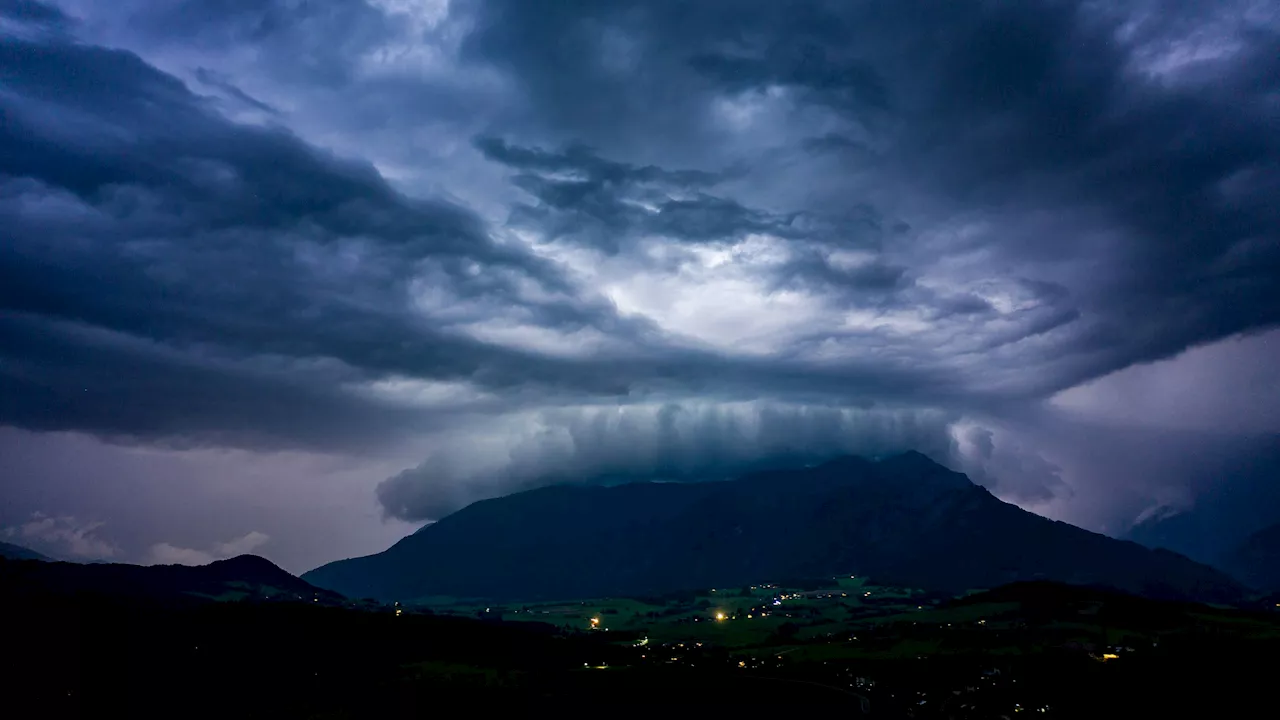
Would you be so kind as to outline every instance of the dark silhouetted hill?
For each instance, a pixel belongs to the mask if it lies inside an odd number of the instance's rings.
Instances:
[[[1226,575],[1174,553],[1114,539],[1042,517],[998,500],[984,489],[916,452],[876,462],[851,456],[809,468],[760,472],[727,482],[687,483],[639,483],[612,487],[554,486],[475,503],[404,539],[383,553],[329,564],[303,575],[308,582],[352,596],[406,601],[432,596],[520,599],[650,595],[684,589],[738,585],[775,579],[857,573],[890,584],[953,592],[1037,579],[1110,587],[1145,596],[1236,601],[1242,589]]]
[[[342,603],[344,598],[331,591],[317,588],[283,570],[264,558],[251,555],[243,555],[202,566],[165,565],[145,566],[122,564],[84,564],[11,560],[0,561],[0,582],[7,592],[25,592],[49,594],[89,594],[137,599],[165,600],[176,599],[239,600],[302,600],[332,604]]]
[[[11,560],[28,560],[51,561],[51,558],[25,547],[5,542],[0,542],[0,558]]]
[[[1266,528],[1253,534],[1231,552],[1225,555],[1220,565],[1240,581],[1253,588],[1271,593],[1280,593],[1280,523]]]
[[[1045,581],[1015,583],[950,601],[945,607],[956,608],[979,606],[987,610],[984,616],[991,619],[1014,620],[1024,624],[1053,625],[1059,629],[1090,624],[1099,628],[1122,628],[1137,635],[1152,636],[1183,632],[1190,628],[1203,628],[1220,622],[1247,635],[1252,632],[1267,633],[1273,625],[1275,612],[1256,612],[1266,607],[1252,606],[1248,612],[1237,609],[1225,609],[1194,602],[1149,599],[1106,588],[1081,586]],[[1266,625],[1248,629],[1244,623],[1260,622]],[[1096,641],[1101,642],[1105,636],[1103,632]]]

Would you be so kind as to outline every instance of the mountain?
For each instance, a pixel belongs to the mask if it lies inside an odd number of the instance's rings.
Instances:
[[[302,575],[305,581],[352,596],[404,601],[439,596],[519,600],[640,595],[846,573],[864,574],[885,583],[954,592],[1037,579],[1106,586],[1149,596],[1234,601],[1242,589],[1224,574],[1171,552],[1144,548],[1035,515],[996,499],[984,489],[916,452],[877,462],[850,456],[812,467],[754,473],[732,481],[696,483],[638,483],[615,486],[552,486],[473,504],[405,538],[380,554],[334,562]]]
[[[1240,446],[1232,445],[1231,460],[1213,461],[1194,472],[1202,477],[1194,489],[1195,504],[1174,512],[1154,514],[1133,526],[1124,537],[1149,547],[1169,549],[1215,567],[1222,567],[1221,561],[1241,545],[1251,534],[1280,521],[1280,438],[1271,437],[1260,440],[1251,440]]]
[[[1151,548],[1167,549],[1207,564],[1214,564],[1224,550],[1239,542],[1245,534],[1221,517],[1210,513],[1189,510],[1166,516],[1152,516],[1136,524],[1123,535],[1124,539],[1130,540]]]
[[[1242,582],[1256,589],[1274,593],[1280,593],[1280,524],[1275,524],[1253,534],[1231,552],[1226,554],[1220,562],[1221,567]]]
[[[51,558],[25,547],[5,542],[0,542],[0,558],[11,560],[28,560],[51,561]]]
[[[88,564],[0,560],[0,585],[7,592],[67,594],[88,594],[138,599],[174,600],[204,599],[208,600],[275,599],[309,600],[331,604],[342,603],[344,599],[336,593],[315,587],[292,575],[263,558],[251,555],[243,555],[202,566],[165,565],[149,566],[104,563]]]

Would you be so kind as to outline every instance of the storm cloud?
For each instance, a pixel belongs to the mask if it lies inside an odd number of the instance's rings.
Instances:
[[[1256,386],[1273,384],[1280,305],[1280,19],[1265,3],[919,2],[528,2],[524,0],[405,0],[120,2],[0,0],[0,425],[41,433],[88,434],[119,447],[305,453],[354,459],[411,458],[375,490],[386,515],[421,522],[477,499],[553,482],[611,482],[626,478],[707,479],[774,463],[920,448],[1015,502],[1095,527],[1114,527],[1203,484],[1177,472],[1150,479],[1163,460],[1100,474],[1085,458],[1111,427],[1169,426],[1162,419],[1205,404],[1168,379],[1193,366],[1199,378],[1247,366]],[[1215,394],[1217,423],[1152,447],[1173,457],[1221,444],[1221,433],[1263,437],[1280,431],[1261,396],[1243,389]],[[1114,387],[1173,387],[1171,396],[1139,413],[1117,411]],[[240,523],[199,539],[159,536],[143,544],[197,552],[249,530]],[[289,540],[255,519],[271,550]]]
[[[879,456],[916,448],[947,460],[954,450],[948,427],[955,418],[940,412],[869,410],[752,403],[676,404],[557,410],[519,418],[513,428],[489,428],[488,434],[472,433],[466,441],[449,444],[420,465],[387,480],[378,487],[379,500],[392,515],[417,520],[435,520],[474,501],[554,483],[611,483],[649,479],[673,482],[725,480],[749,471],[820,461],[848,454]]]

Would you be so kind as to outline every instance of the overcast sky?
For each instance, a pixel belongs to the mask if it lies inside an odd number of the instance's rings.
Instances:
[[[194,563],[251,550],[297,573],[336,558],[379,551],[410,530],[472,501],[550,482],[720,477],[764,464],[920,449],[1022,507],[1117,535],[1139,518],[1184,509],[1280,438],[1280,15],[1274,2],[983,2],[544,0],[0,0],[0,538],[69,558]]]

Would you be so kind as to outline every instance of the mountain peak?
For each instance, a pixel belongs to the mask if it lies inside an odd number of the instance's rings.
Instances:
[[[196,569],[213,577],[259,582],[266,584],[275,583],[292,583],[297,579],[286,571],[263,557],[250,554],[244,554],[232,558],[217,560]]]
[[[912,450],[882,459],[876,464],[883,474],[891,478],[898,483],[909,483],[917,490],[959,490],[977,487],[965,474],[953,470],[935,461],[923,453]]]
[[[582,492],[521,493],[473,505],[404,539],[382,554],[331,563],[304,574],[303,580],[352,596],[404,601],[435,595],[497,599],[625,597],[707,587],[734,586],[791,577],[819,577],[832,573],[858,573],[900,585],[946,591],[995,586],[1018,580],[1043,579],[1115,587],[1132,592],[1219,600],[1236,598],[1240,587],[1218,572],[1176,555],[1168,556],[1038,516],[1003,502],[923,454],[912,451],[876,462],[850,456],[813,466],[763,471],[722,483],[637,483]]]
[[[877,464],[888,466],[914,467],[925,468],[935,467],[943,469],[947,469],[923,453],[913,449],[894,455],[887,456],[880,459]]]
[[[269,570],[286,572],[281,568],[265,558],[251,554],[243,554],[231,558],[216,560],[210,563],[209,566],[216,566],[224,568],[229,568],[261,570]]]

